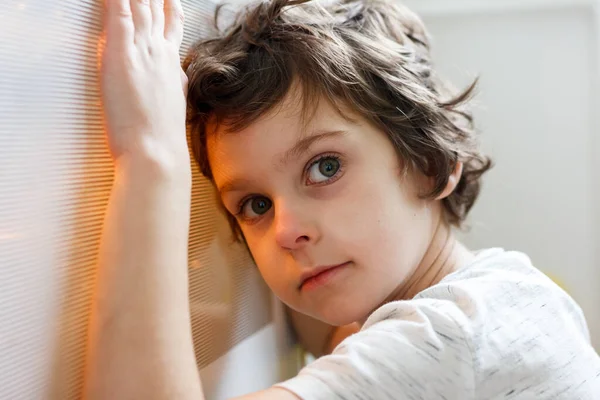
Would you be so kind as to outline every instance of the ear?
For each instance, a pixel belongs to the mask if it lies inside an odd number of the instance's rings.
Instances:
[[[436,197],[436,200],[441,200],[447,197],[452,194],[459,182],[461,178],[463,170],[463,163],[459,161],[456,164],[454,169],[451,175],[449,176],[446,187],[440,195]]]

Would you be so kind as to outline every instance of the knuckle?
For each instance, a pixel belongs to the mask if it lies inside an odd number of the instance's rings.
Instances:
[[[117,17],[122,19],[126,21],[129,21],[132,17],[132,12],[128,10],[120,9],[119,9],[116,15]]]

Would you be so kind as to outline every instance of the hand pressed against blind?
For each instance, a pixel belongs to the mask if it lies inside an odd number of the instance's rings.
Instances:
[[[187,93],[188,80],[180,65],[179,50],[183,35],[183,12],[179,1],[167,1],[163,8],[162,1],[134,0],[105,0],[104,39],[100,54],[101,89],[105,120],[111,151],[115,159],[124,153],[136,153],[141,149],[156,151],[187,151],[185,136],[185,97]]]

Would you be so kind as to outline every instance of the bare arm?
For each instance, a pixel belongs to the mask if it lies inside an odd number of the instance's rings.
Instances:
[[[104,23],[105,41],[100,53],[102,98],[108,142],[115,165],[115,177],[104,223],[100,247],[97,280],[91,318],[84,395],[85,399],[177,399],[204,400],[194,355],[188,295],[187,255],[191,186],[190,162],[185,133],[185,100],[187,81],[180,66],[178,52],[183,33],[181,0],[166,0],[163,8],[160,0],[104,0],[106,6]],[[282,389],[269,389],[240,398],[247,400],[297,400],[296,396]]]
[[[101,79],[105,121],[111,153],[115,161],[115,178],[104,223],[99,255],[98,276],[93,306],[86,374],[85,397],[89,399],[203,399],[201,386],[194,355],[189,312],[187,266],[187,250],[191,185],[190,163],[185,136],[185,90],[188,82],[182,77],[178,53],[182,31],[179,0],[167,0],[164,11],[157,0],[149,4],[136,0],[105,0],[105,32],[106,44],[101,56]]]
[[[192,342],[188,302],[187,261],[187,236],[189,213],[189,172],[184,169],[165,167],[162,161],[143,156],[118,159],[115,180],[106,216],[102,238],[96,295],[91,328],[91,339],[87,375],[87,398],[96,399],[144,398],[149,399],[202,399],[201,391]]]

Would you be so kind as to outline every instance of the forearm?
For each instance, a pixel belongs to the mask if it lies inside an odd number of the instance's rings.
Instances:
[[[86,391],[87,398],[117,400],[122,398],[167,399],[203,399],[194,355],[189,312],[187,264],[187,249],[189,224],[191,183],[189,159],[180,166],[175,163],[140,156],[130,157],[124,156],[116,162],[115,180],[106,215],[100,248],[97,283],[92,315]]]

